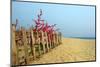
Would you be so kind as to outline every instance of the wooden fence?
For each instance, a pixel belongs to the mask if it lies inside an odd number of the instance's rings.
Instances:
[[[30,62],[35,60],[41,57],[41,55],[42,55],[48,52],[54,48],[61,44],[62,40],[61,39],[61,32],[56,32],[55,30],[52,34],[52,35],[42,31],[36,32],[38,31],[34,32],[32,28],[27,30],[23,28],[21,28],[17,30],[16,29],[16,25],[12,24],[12,33],[11,31],[12,37],[12,54],[11,52],[12,56],[11,54],[12,60],[12,64],[15,65],[25,65],[30,64]],[[52,40],[50,37],[52,36]]]

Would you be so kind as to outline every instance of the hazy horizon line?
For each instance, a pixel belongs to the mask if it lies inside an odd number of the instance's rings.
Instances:
[[[79,39],[96,39],[96,37],[65,37],[65,38],[79,38]],[[63,36],[64,37],[64,36]]]

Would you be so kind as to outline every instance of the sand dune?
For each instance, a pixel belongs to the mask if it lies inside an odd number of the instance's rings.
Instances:
[[[38,59],[34,61],[33,61],[29,64],[39,64],[52,63],[56,63],[69,62],[84,61],[91,61],[95,60],[95,40],[89,39],[91,40],[87,39],[83,39],[71,38],[62,38],[62,44],[53,49],[49,52],[43,55]]]

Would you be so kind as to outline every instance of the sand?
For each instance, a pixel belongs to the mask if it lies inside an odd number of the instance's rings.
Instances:
[[[90,39],[85,39],[71,38],[62,38],[62,44],[53,49],[49,52],[43,55],[38,59],[34,61],[33,61],[29,64],[38,64],[53,63],[57,63],[70,62],[85,61],[94,61],[95,59],[95,40],[92,39],[88,40]]]

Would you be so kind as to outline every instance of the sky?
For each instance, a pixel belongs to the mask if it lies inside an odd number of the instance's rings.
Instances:
[[[24,27],[27,28],[29,28],[32,24],[34,27],[34,23],[33,19],[36,19],[40,9],[42,9],[43,13],[42,19],[46,20],[50,25],[57,24],[56,27],[57,28],[61,29],[58,31],[61,31],[64,37],[95,37],[95,7],[93,6],[85,6],[75,5],[71,5],[55,4],[40,3],[26,2],[12,2],[12,23],[16,23],[15,22],[17,18],[19,20],[19,24]]]

